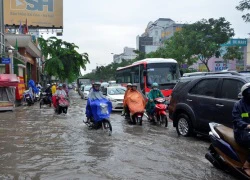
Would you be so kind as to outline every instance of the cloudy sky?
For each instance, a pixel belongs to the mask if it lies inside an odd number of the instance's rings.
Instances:
[[[122,53],[125,46],[130,47],[136,47],[136,36],[143,33],[149,21],[154,21],[160,18],[170,18],[177,22],[195,22],[204,18],[215,18],[224,17],[231,23],[236,35],[235,38],[245,38],[249,37],[248,33],[250,33],[250,23],[246,24],[241,17],[243,13],[238,11],[234,8],[239,2],[241,0],[125,0],[64,0],[64,28],[63,39],[74,43],[80,47],[79,52],[88,52],[91,63],[87,65],[87,72],[95,68],[97,64],[108,64],[112,62],[113,58],[112,53]]]

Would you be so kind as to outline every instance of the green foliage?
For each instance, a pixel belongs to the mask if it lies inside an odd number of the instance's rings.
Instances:
[[[227,52],[223,55],[223,59],[226,60],[232,60],[236,59],[239,60],[243,60],[243,52],[241,51],[241,47],[237,46],[233,46],[231,47],[227,47],[226,51],[227,49]]]
[[[76,50],[76,49],[80,48],[73,43],[70,43],[62,40],[55,37],[51,37],[47,40],[40,38],[38,39],[41,49],[42,52],[46,60],[45,63],[45,71],[51,76],[55,76],[59,78],[60,80],[64,81],[67,79],[71,82],[81,75],[81,71],[80,70],[81,68],[86,69],[86,64],[89,63],[88,55],[87,53],[79,54]]]
[[[92,72],[87,74],[82,77],[87,78],[94,80],[101,81],[99,80],[105,81],[114,80],[115,78],[116,71],[118,67],[122,67],[130,65],[134,62],[138,61],[139,60],[145,59],[146,57],[145,53],[143,53],[137,50],[133,51],[137,54],[136,58],[132,60],[125,60],[123,59],[121,63],[115,63],[113,62],[109,64],[106,66],[97,66],[96,68],[96,72]]]
[[[223,18],[215,19],[212,18],[207,20],[203,19],[193,24],[185,25],[180,32],[176,32],[173,37],[166,41],[164,47],[160,48],[156,52],[148,54],[148,57],[153,57],[172,58],[177,60],[180,65],[185,64],[191,65],[199,60],[204,63],[209,71],[208,64],[209,59],[215,56],[218,57],[220,56],[220,45],[226,43],[230,38],[230,37],[234,36],[234,30],[230,27],[230,23]]]
[[[238,6],[236,6],[236,9],[240,11],[249,10],[250,10],[250,0],[243,0],[241,1],[240,1]],[[248,13],[242,16],[242,17],[245,22],[250,22],[250,13]]]
[[[131,64],[137,60],[135,59],[133,60],[122,60],[122,62],[121,63],[117,63],[111,62],[113,63],[106,65],[108,66],[97,66],[96,68],[96,72],[92,72],[87,74],[82,77],[87,78],[88,78],[92,80],[101,81],[99,80],[105,81],[114,80],[115,78],[115,74],[118,67],[123,67]]]

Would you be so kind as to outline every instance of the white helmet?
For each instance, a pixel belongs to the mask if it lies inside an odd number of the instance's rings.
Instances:
[[[50,84],[47,84],[47,86],[50,86]]]
[[[247,83],[243,85],[241,89],[241,95],[244,96],[244,94],[243,94],[245,90],[249,89],[250,87],[250,83]]]

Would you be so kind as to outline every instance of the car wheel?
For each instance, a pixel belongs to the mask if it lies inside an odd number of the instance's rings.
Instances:
[[[176,129],[178,134],[186,137],[187,137],[188,135],[189,137],[192,132],[193,131],[191,122],[189,117],[185,114],[180,114],[177,118],[177,124]]]

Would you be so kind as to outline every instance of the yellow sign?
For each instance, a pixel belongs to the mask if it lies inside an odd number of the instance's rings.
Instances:
[[[26,18],[28,26],[36,26],[49,28],[52,27],[59,28],[63,28],[63,0],[4,0],[4,21],[6,25],[12,25],[19,26],[21,22],[21,25],[26,24]]]

